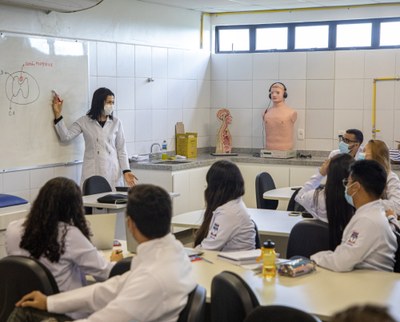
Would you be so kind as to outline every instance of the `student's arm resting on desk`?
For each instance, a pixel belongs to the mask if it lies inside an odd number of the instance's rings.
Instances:
[[[90,275],[94,277],[97,281],[103,281],[107,279],[111,270],[115,263],[111,263],[105,260],[104,257],[95,247],[76,227],[70,226],[69,231],[66,237],[66,247],[68,247],[68,252],[65,254],[71,262],[75,263],[86,275]]]
[[[150,274],[135,272],[139,274],[129,273],[114,277],[102,283],[93,284],[93,285],[72,291],[58,294],[47,298],[47,306],[49,312],[57,313],[78,312],[95,312],[86,319],[77,321],[97,322],[104,321],[154,321],[161,318],[158,313],[160,309],[164,309],[164,299],[163,288],[155,277]],[[155,296],[155,289],[162,293],[158,296]]]
[[[376,251],[375,245],[377,245],[380,235],[380,231],[376,229],[375,223],[367,218],[361,218],[361,220],[355,220],[350,226],[350,222],[344,231],[341,244],[336,247],[335,251],[321,251],[311,256],[311,259],[315,261],[319,266],[338,272],[345,272],[353,270],[357,264],[359,264],[364,261],[364,259],[372,253]]]

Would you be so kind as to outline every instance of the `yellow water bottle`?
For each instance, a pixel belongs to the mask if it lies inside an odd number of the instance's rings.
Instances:
[[[263,277],[267,279],[271,279],[276,276],[276,261],[275,244],[272,240],[268,240],[267,241],[263,243],[262,252],[263,261],[262,272]]]

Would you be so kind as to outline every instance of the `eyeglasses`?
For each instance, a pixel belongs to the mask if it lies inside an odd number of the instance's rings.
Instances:
[[[351,140],[344,137],[345,136],[340,135],[339,138],[340,141],[342,141],[347,144],[352,143],[358,143],[358,141],[356,140]]]
[[[348,184],[349,180],[346,178],[345,177],[342,181],[343,186],[346,187]]]

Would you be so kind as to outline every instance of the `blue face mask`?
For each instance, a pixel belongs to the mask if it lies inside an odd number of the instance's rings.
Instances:
[[[361,152],[359,154],[358,152],[357,159],[358,160],[365,160],[365,153]]]
[[[339,145],[339,149],[340,153],[348,153],[350,152],[349,147],[349,145],[342,141],[340,141]]]
[[[353,182],[350,186],[346,186],[345,188],[344,195],[345,199],[351,206],[355,207],[354,204],[353,197],[354,195],[353,193],[353,196],[352,196],[348,194],[348,187],[352,186],[355,182]]]

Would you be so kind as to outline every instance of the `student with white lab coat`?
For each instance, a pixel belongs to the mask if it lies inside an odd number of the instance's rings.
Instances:
[[[172,214],[172,206],[169,194],[162,188],[146,184],[142,184],[132,188],[128,195],[127,212],[127,223],[129,231],[138,242],[137,255],[133,258],[130,270],[122,275],[113,277],[102,283],[98,283],[72,291],[46,296],[38,291],[31,292],[23,297],[16,305],[17,307],[10,316],[9,321],[37,321],[37,317],[44,319],[54,316],[54,313],[63,314],[70,312],[78,312],[91,314],[86,318],[78,321],[93,321],[100,322],[117,321],[121,322],[136,321],[158,321],[173,322],[177,321],[180,313],[187,303],[189,293],[197,286],[192,271],[192,265],[180,241],[177,241],[170,231]],[[57,321],[69,321],[68,316],[57,316]],[[25,310],[32,307],[40,310]]]
[[[315,261],[318,265],[334,271],[343,272],[350,271],[354,269],[366,269],[388,271],[393,271],[395,259],[395,253],[398,247],[396,238],[386,217],[384,206],[380,197],[385,188],[387,177],[385,169],[377,162],[373,160],[361,160],[356,162],[351,166],[349,178],[344,180],[346,200],[356,208],[356,212],[344,230],[341,244],[337,246],[334,251],[325,251],[319,252],[311,256],[311,259]]]
[[[242,199],[244,192],[244,181],[238,166],[231,162],[226,160],[219,160],[212,165],[206,175],[207,186],[205,193],[206,208],[203,221],[196,235],[194,245],[198,248],[223,251],[238,251],[255,249],[255,240],[256,234],[255,225],[250,216]]]
[[[8,226],[6,232],[6,250],[8,255],[16,255],[32,257],[37,259],[49,269],[56,281],[61,292],[79,288],[86,284],[85,275],[92,275],[96,280],[103,281],[107,279],[114,264],[106,260],[103,256],[90,241],[90,231],[84,216],[81,192],[80,188],[73,180],[62,177],[57,177],[48,181],[40,190],[38,195],[33,204],[27,217],[11,222]]]
[[[330,159],[326,160],[320,168],[317,174],[313,175],[304,185],[299,191],[294,200],[304,207],[313,217],[329,224],[329,239],[330,249],[334,250],[341,241],[344,229],[350,220],[354,213],[354,208],[345,201],[344,194],[344,188],[341,181],[349,176],[349,167],[354,161],[353,157],[349,154],[339,154]],[[320,186],[321,182],[326,176],[326,183],[322,189]]]
[[[122,176],[129,187],[134,185],[137,179],[133,174],[130,169],[126,147],[124,134],[121,121],[113,115],[114,107],[114,93],[107,88],[102,87],[94,91],[91,107],[87,114],[76,120],[68,129],[61,114],[63,102],[57,94],[54,94],[52,104],[55,120],[55,128],[61,142],[67,142],[73,139],[82,133],[85,141],[85,149],[83,161],[81,181],[81,186],[86,179],[92,176],[97,175],[105,177],[112,188],[123,185]]]

